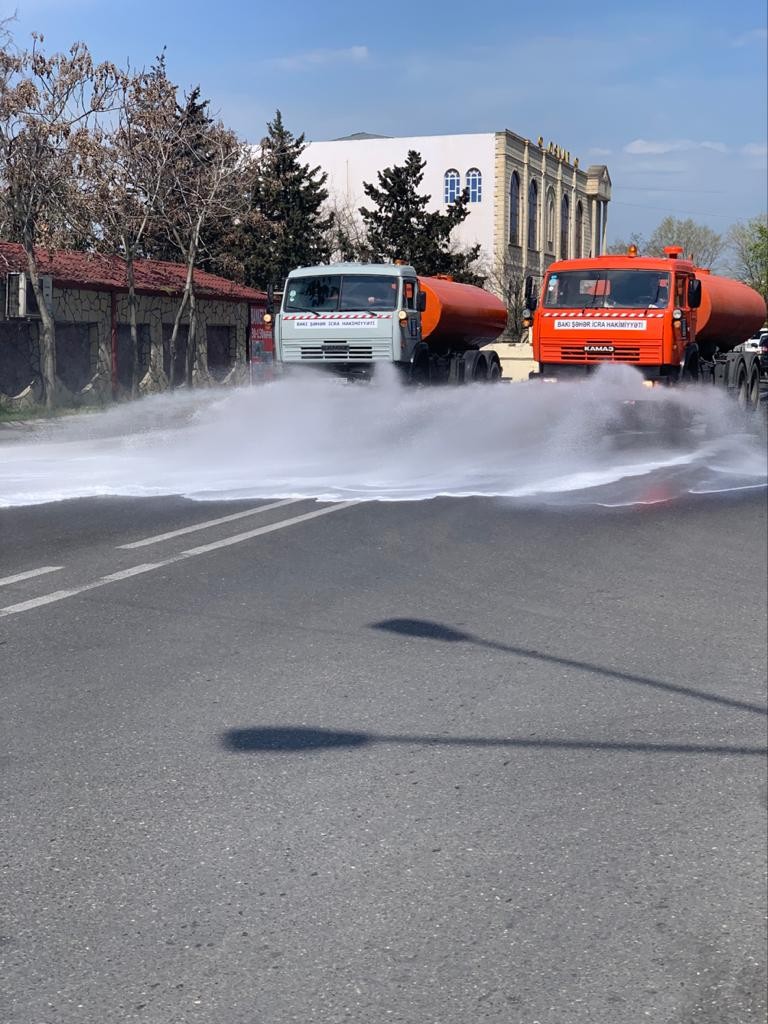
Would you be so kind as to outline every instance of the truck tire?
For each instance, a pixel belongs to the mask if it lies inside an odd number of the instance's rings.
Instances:
[[[428,386],[431,380],[430,363],[428,354],[424,352],[420,352],[416,354],[410,370],[409,381],[411,385],[422,387]]]
[[[476,383],[484,383],[488,381],[489,377],[487,363],[485,357],[481,356],[476,361],[473,372],[472,381]]]
[[[749,381],[747,396],[747,408],[752,411],[758,411],[760,404],[760,374],[758,366],[754,366]]]
[[[700,376],[698,346],[689,344],[685,350],[683,363],[680,369],[678,379],[679,383],[688,383],[697,382]]]
[[[489,383],[497,383],[501,380],[502,374],[501,367],[498,361],[492,360],[488,373],[488,379]]]
[[[743,362],[740,362],[737,369],[735,395],[739,408],[745,411],[749,409],[749,387],[746,367]]]

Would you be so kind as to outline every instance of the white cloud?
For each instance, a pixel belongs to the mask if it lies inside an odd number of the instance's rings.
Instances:
[[[366,46],[358,45],[343,49],[320,49],[275,59],[269,62],[272,67],[285,71],[306,71],[331,65],[360,64],[368,60],[369,52]]]
[[[756,157],[765,159],[768,155],[768,146],[764,143],[749,143],[741,147],[740,152],[742,155],[750,157]]]
[[[672,140],[648,140],[640,138],[632,141],[622,148],[625,153],[636,155],[658,155],[676,152],[684,152],[704,149],[724,153],[728,152],[728,148],[724,143],[709,141],[698,142],[686,139]]]

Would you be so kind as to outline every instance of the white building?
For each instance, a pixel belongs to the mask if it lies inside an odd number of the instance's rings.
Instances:
[[[539,281],[547,265],[554,259],[600,254],[605,246],[608,204],[612,187],[606,166],[598,164],[583,171],[567,151],[552,143],[532,142],[506,130],[498,132],[392,138],[361,133],[337,140],[308,143],[304,156],[311,167],[318,166],[328,174],[327,187],[334,205],[351,213],[372,202],[364,194],[363,183],[378,184],[377,172],[404,163],[409,150],[416,150],[426,162],[422,191],[431,196],[431,209],[443,209],[466,188],[469,193],[471,215],[455,230],[454,241],[462,248],[480,243],[482,264],[488,273],[487,285],[502,293],[506,289],[500,282],[512,276],[530,276]]]

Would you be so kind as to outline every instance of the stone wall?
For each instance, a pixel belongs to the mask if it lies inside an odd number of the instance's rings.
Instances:
[[[53,311],[56,324],[57,374],[62,384],[64,404],[99,404],[128,393],[132,374],[128,295],[104,290],[53,288]],[[247,378],[248,303],[197,298],[197,336],[206,341],[200,366],[196,370],[194,382],[199,385],[244,382]],[[30,318],[21,320],[0,319],[0,408],[21,410],[33,406],[40,400],[39,321]],[[136,315],[139,338],[139,370],[141,394],[165,389],[168,383],[169,339],[179,303],[178,297],[138,295]],[[113,374],[113,307],[118,330],[116,339],[117,359]],[[189,319],[183,316],[180,346],[182,358]],[[5,279],[0,283],[0,312],[5,310]],[[210,368],[205,354],[209,349],[213,357]]]

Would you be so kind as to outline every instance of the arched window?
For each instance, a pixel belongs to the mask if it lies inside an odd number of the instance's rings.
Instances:
[[[569,219],[569,199],[567,193],[562,196],[561,209],[560,236],[560,242],[559,257],[562,259],[568,259]]]
[[[482,175],[479,169],[472,168],[467,171],[466,178],[466,187],[469,193],[469,202],[480,202],[482,198]]]
[[[512,175],[510,182],[509,197],[509,243],[515,245],[520,245],[519,228],[520,196],[520,180],[516,170]]]
[[[455,169],[450,169],[445,172],[444,179],[444,202],[447,204],[452,204],[458,199],[461,189],[461,181],[459,172]]]
[[[583,206],[580,200],[576,203],[574,233],[574,258],[581,258],[583,250]]]
[[[528,195],[528,248],[534,250],[538,248],[538,232],[537,228],[538,216],[538,188],[535,179],[532,179],[529,186]]]
[[[555,250],[556,225],[555,208],[555,197],[554,190],[550,188],[547,193],[546,218],[546,251],[553,254]]]

